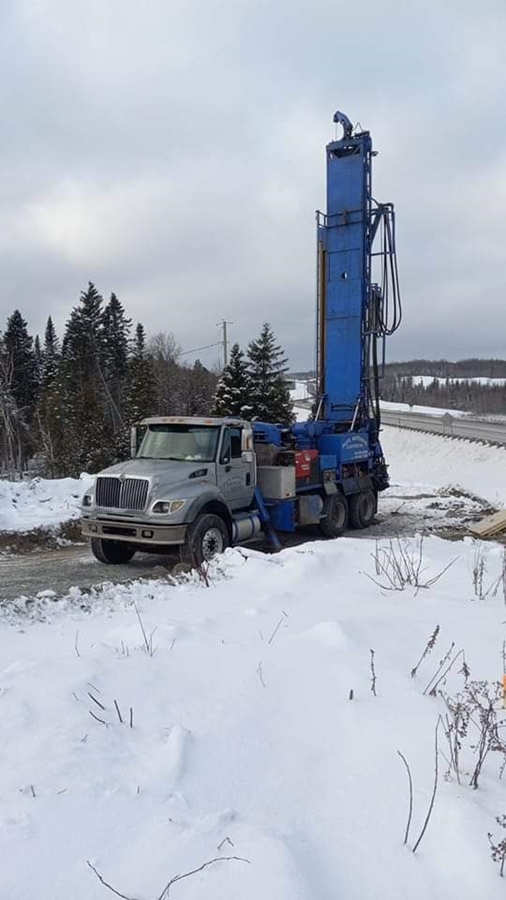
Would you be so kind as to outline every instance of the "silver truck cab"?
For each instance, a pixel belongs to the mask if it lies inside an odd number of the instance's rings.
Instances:
[[[107,563],[124,563],[129,561],[137,550],[160,552],[174,545],[181,547],[185,558],[197,564],[221,551],[235,540],[261,530],[258,518],[253,512],[256,481],[256,467],[251,423],[238,418],[188,417],[154,417],[144,419],[132,428],[132,458],[99,472],[92,489],[84,495],[82,505],[82,532],[91,539],[92,552],[101,561]]]

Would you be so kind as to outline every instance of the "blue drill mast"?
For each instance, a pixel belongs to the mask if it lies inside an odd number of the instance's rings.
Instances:
[[[356,527],[364,527],[374,519],[378,492],[388,487],[388,474],[379,439],[380,422],[379,383],[384,363],[385,341],[400,325],[401,313],[395,245],[395,222],[393,205],[374,201],[371,184],[372,142],[369,131],[355,131],[347,116],[337,111],[333,121],[342,128],[343,134],[327,145],[327,210],[317,213],[317,392],[313,420],[286,428],[254,422],[255,447],[259,450],[263,442],[277,447],[275,465],[295,465],[297,475],[296,500],[267,499],[266,504],[273,524],[280,530],[293,530],[298,524],[317,520],[324,533],[333,536],[342,531],[348,522]],[[303,454],[310,462],[310,477],[300,461]],[[323,505],[316,516],[318,495]]]

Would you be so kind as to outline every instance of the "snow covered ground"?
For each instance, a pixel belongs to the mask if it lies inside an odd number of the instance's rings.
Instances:
[[[438,788],[432,816],[416,854],[412,850],[422,830],[433,788],[435,726],[446,705],[425,691],[447,649],[464,652],[471,680],[501,681],[505,611],[500,578],[503,551],[495,544],[485,546],[483,600],[472,585],[477,550],[471,541],[457,545],[429,537],[423,547],[422,582],[428,582],[453,563],[430,588],[389,591],[375,567],[376,544],[371,540],[344,538],[334,542],[315,542],[271,556],[231,549],[210,569],[210,583],[139,582],[84,596],[75,588],[61,603],[45,599],[4,609],[0,624],[2,737],[0,747],[0,896],[14,900],[98,900],[112,896],[88,864],[121,895],[142,900],[158,898],[169,881],[219,857],[230,857],[172,885],[169,896],[201,900],[369,900],[500,899],[505,887],[491,858],[487,832],[501,840],[504,834],[494,818],[504,812],[505,790],[499,774],[503,753],[489,753],[476,791],[468,785],[476,764],[477,729],[471,723],[457,772],[447,774],[449,747],[440,725]],[[465,686],[461,654],[439,688],[452,697]],[[407,846],[403,845],[408,813],[408,779],[399,751],[408,760],[413,780],[413,815]],[[411,673],[438,624],[440,631],[434,651]],[[374,653],[375,695],[372,690],[371,649]],[[419,544],[410,546],[416,562]]]
[[[0,480],[0,531],[27,531],[33,528],[54,526],[64,521],[80,517],[80,501],[93,479],[88,475],[82,475],[80,479],[67,478],[50,480],[37,477],[29,481],[13,482]]]
[[[385,425],[382,431],[381,439],[392,483],[397,484],[415,483],[422,491],[424,486],[453,487],[487,500],[495,507],[506,507],[506,448],[492,446],[464,440],[416,432]]]
[[[449,414],[454,417],[460,417],[471,416],[472,414],[466,411],[434,407],[429,406],[413,405],[408,404],[382,400],[380,405],[382,410],[396,412],[407,412],[426,415],[437,416],[441,416]]]

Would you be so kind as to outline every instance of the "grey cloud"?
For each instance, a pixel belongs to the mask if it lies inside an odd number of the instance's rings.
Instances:
[[[216,323],[222,315],[234,320],[230,337],[246,344],[265,320],[271,321],[295,368],[312,365],[314,353],[314,209],[324,204],[324,144],[333,136],[332,115],[337,106],[370,130],[380,155],[375,162],[375,192],[379,199],[395,201],[398,215],[399,261],[406,308],[403,327],[390,348],[390,356],[506,354],[505,337],[498,334],[501,306],[506,181],[503,52],[506,35],[506,9],[502,0],[488,2],[486,15],[468,0],[444,6],[388,0],[383,4],[329,0],[151,0],[142,6],[133,0],[39,0],[38,4],[22,0],[2,8],[0,82],[6,111],[0,191],[0,262],[2,269],[0,324],[18,305],[34,331],[42,331],[48,313],[61,325],[89,278],[106,294],[116,290],[133,318],[142,320],[149,331],[172,330],[185,348],[211,343],[217,336]]]

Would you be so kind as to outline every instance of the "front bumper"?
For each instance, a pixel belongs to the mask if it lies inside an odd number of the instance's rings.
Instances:
[[[101,538],[146,545],[180,545],[185,542],[188,525],[184,524],[174,525],[163,525],[148,523],[141,523],[129,520],[113,519],[97,517],[82,517],[82,535],[91,538]]]

